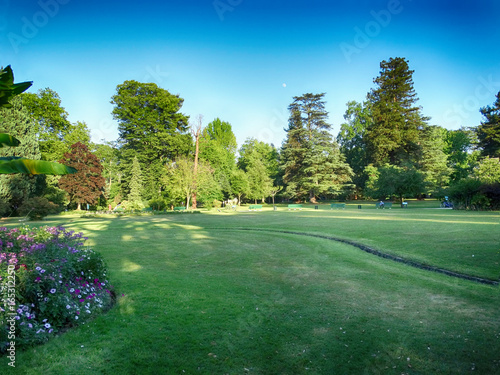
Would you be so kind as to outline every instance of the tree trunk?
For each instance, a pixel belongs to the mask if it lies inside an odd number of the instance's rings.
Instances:
[[[77,205],[77,210],[80,211],[81,209],[81,205],[80,201]]]
[[[197,172],[198,168],[199,146],[199,139],[201,131],[202,125],[202,120],[203,118],[200,114],[198,117],[198,125],[196,131],[192,133],[195,135],[195,157],[194,161],[193,180],[192,206],[192,210],[197,208]]]

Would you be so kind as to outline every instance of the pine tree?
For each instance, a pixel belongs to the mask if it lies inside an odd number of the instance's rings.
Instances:
[[[142,201],[142,189],[143,191],[142,182],[142,173],[140,165],[137,157],[134,157],[132,167],[131,173],[130,188],[130,192],[128,196],[128,208],[132,210],[140,210],[144,208]]]
[[[0,157],[12,156],[17,157],[22,157],[30,159],[39,160],[41,156],[38,146],[34,124],[29,114],[23,106],[22,101],[20,97],[15,97],[10,102],[12,108],[4,108],[0,110],[0,131],[12,135],[20,141],[19,147],[4,147],[0,148]],[[20,174],[2,174],[0,177],[0,199],[9,205],[11,210],[16,210],[24,200],[30,198],[35,191],[37,181],[42,176],[36,177],[32,175]]]
[[[408,61],[403,58],[390,58],[389,61],[382,61],[380,65],[381,69],[380,74],[374,81],[378,87],[371,90],[367,97],[371,105],[373,121],[366,129],[365,138],[367,145],[367,151],[372,163],[376,166],[380,166],[386,163],[393,165],[414,165],[420,158],[421,148],[419,144],[421,131],[426,125],[428,118],[421,115],[421,107],[415,106],[418,99],[413,86],[413,70],[409,69]]]
[[[298,97],[294,97],[293,103],[289,106],[290,116],[286,139],[282,147],[281,156],[281,167],[283,171],[283,181],[287,185],[286,193],[296,199],[308,199],[313,203],[319,195],[336,195],[342,191],[351,180],[352,170],[345,162],[340,152],[337,144],[333,142],[330,132],[331,126],[326,121],[328,114],[325,109],[324,94],[308,94]]]
[[[478,144],[481,149],[481,153],[483,157],[489,156],[494,158],[496,157],[500,157],[500,91],[496,96],[496,100],[493,106],[482,107],[480,111],[486,119],[477,129],[477,133],[479,144]]]

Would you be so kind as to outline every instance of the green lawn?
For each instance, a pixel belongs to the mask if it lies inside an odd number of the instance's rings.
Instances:
[[[345,210],[330,210],[328,205],[291,212],[281,205],[276,212],[269,206],[261,212],[249,212],[243,207],[237,212],[206,212],[198,215],[186,214],[108,218],[53,217],[44,224],[62,224],[72,229],[85,231],[91,245],[105,257],[119,297],[117,306],[89,324],[70,331],[42,346],[17,354],[15,373],[28,374],[403,374],[500,373],[500,290],[498,286],[485,285],[415,268],[366,253],[352,246],[323,239],[278,232],[283,230],[349,239],[382,251],[427,264],[498,281],[500,277],[500,213],[475,213],[420,208],[377,210],[366,204],[359,211],[356,204],[349,204]],[[6,358],[0,358],[0,368],[9,370]]]

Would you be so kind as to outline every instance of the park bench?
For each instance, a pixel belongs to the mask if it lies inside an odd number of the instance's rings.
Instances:
[[[295,209],[301,210],[302,208],[302,204],[289,204],[288,206],[288,210],[292,210],[290,209],[297,210]]]
[[[344,203],[332,203],[331,205],[331,209],[335,208],[338,209],[345,209],[346,204]]]
[[[249,208],[249,210],[262,210],[262,207],[264,207],[260,204],[253,204],[255,205],[250,205]]]
[[[391,209],[392,207],[392,202],[384,202],[384,206],[383,204],[382,208],[386,208]],[[380,208],[380,202],[379,202],[375,204],[377,209]]]
[[[186,209],[185,207],[181,206],[179,207],[174,207],[174,211],[185,211]]]

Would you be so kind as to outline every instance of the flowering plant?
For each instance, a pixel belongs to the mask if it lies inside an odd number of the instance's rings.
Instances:
[[[17,347],[28,346],[46,341],[50,336],[66,328],[83,323],[111,306],[114,299],[114,293],[106,275],[106,266],[101,256],[90,248],[84,247],[85,238],[82,233],[76,233],[60,227],[45,227],[35,228],[25,227],[9,229],[0,226],[0,353],[5,352],[14,336]]]

